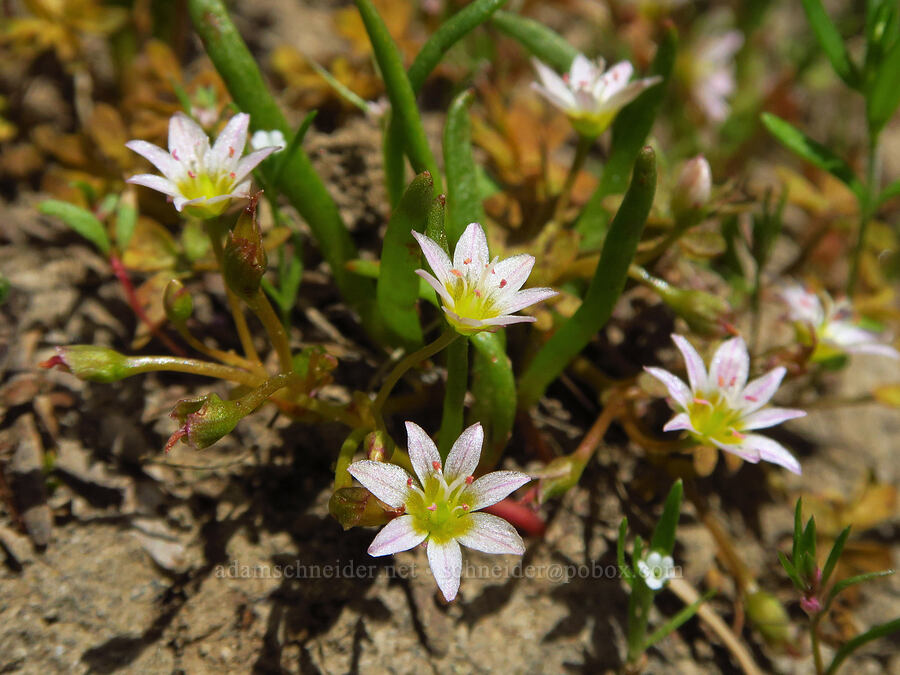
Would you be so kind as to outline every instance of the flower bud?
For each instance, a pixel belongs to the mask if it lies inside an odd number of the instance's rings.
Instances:
[[[387,449],[384,432],[379,430],[369,433],[365,438],[365,446],[367,459],[382,462],[386,461]]]
[[[247,206],[229,235],[225,246],[223,264],[223,274],[228,287],[242,298],[249,299],[256,295],[267,266],[267,256],[256,217],[256,212],[259,193],[251,197]]]
[[[163,302],[166,315],[169,320],[175,324],[182,324],[188,320],[191,316],[193,311],[193,303],[191,295],[181,282],[176,279],[172,279],[168,284],[164,292]]]
[[[57,354],[49,359],[39,364],[43,368],[51,368],[58,366],[62,369],[73,374],[81,380],[104,383],[116,382],[132,374],[128,357],[109,348],[91,345],[70,345],[56,348]]]
[[[335,491],[329,501],[329,512],[342,526],[346,530],[356,526],[376,526],[386,524],[391,519],[391,512],[386,510],[384,505],[364,487],[345,487]]]
[[[710,164],[701,154],[685,162],[679,176],[672,199],[671,206],[673,214],[677,217],[695,213],[701,210],[709,201],[712,185]]]
[[[573,454],[556,458],[543,469],[538,476],[539,480],[538,492],[540,504],[551,498],[562,495],[577,484],[585,468],[586,464],[584,460]]]
[[[663,300],[677,314],[686,321],[692,331],[705,336],[720,336],[723,332],[723,327],[729,323],[733,311],[725,299],[705,291],[680,289],[669,285],[666,293],[660,293]]]
[[[748,594],[745,603],[746,613],[752,623],[760,632],[766,641],[773,644],[782,644],[788,642],[790,638],[790,619],[784,607],[778,599],[768,592],[758,590]]]

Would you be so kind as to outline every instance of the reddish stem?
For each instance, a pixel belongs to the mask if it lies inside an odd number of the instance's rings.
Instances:
[[[486,507],[481,511],[493,514],[506,520],[526,534],[534,536],[542,536],[546,529],[546,524],[538,513],[527,506],[511,498],[507,498],[493,505]]]
[[[114,273],[123,287],[128,303],[138,318],[147,325],[153,335],[159,339],[173,354],[180,356],[186,356],[186,352],[169,338],[158,326],[150,320],[139,301],[126,269],[120,259],[115,255],[110,255],[110,262]]]

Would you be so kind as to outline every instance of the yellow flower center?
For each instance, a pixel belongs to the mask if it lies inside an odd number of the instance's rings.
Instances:
[[[726,444],[737,444],[742,438],[739,427],[741,412],[733,409],[721,394],[715,392],[694,399],[687,408],[687,413],[696,432],[690,434],[701,441],[713,440]]]
[[[476,321],[482,321],[495,318],[501,314],[492,296],[484,293],[478,286],[469,284],[463,276],[459,276],[445,286],[448,293],[453,299],[453,306],[449,308],[459,317]],[[462,333],[473,333],[482,329],[459,322],[453,316],[448,316],[448,320],[455,329]],[[454,269],[454,273],[459,271]]]
[[[437,474],[432,474],[425,481],[424,490],[410,489],[409,496],[405,505],[407,513],[413,517],[413,525],[416,530],[428,533],[430,539],[440,544],[464,535],[472,528],[473,522],[469,515],[469,507],[466,496],[466,483],[462,481],[449,487]]]

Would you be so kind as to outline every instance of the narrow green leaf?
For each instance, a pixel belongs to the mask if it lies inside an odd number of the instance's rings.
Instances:
[[[42,202],[38,208],[43,215],[54,216],[60,219],[73,230],[96,246],[105,255],[109,255],[111,248],[111,243],[105,227],[90,211],[71,203],[58,200],[49,199]]]
[[[311,126],[318,113],[317,109],[307,113],[285,149],[279,153],[281,156],[277,157],[278,163],[272,177],[272,181],[277,184],[286,165],[289,164],[293,156],[301,146],[306,134]]]
[[[805,564],[805,569],[800,570],[808,577],[812,577],[817,558],[816,553],[816,528],[814,515],[808,521],[805,529],[801,538],[800,553],[801,558]]]
[[[761,121],[770,133],[786,147],[797,155],[818,167],[830,173],[846,184],[861,199],[864,192],[862,184],[846,162],[834,154],[831,150],[810,138],[788,122],[770,113],[762,113]]]
[[[469,340],[464,337],[453,342],[445,349],[447,369],[447,379],[443,404],[441,424],[438,435],[438,447],[442,460],[446,460],[452,445],[460,435],[463,427],[465,395],[468,387],[469,371],[468,364]]]
[[[846,50],[843,39],[826,12],[820,0],[802,0],[803,6],[817,40],[829,59],[834,70],[845,83],[852,88],[858,89],[861,84],[859,71],[850,58]]]
[[[359,311],[369,332],[373,333],[378,322],[371,300],[373,287],[371,282],[348,271],[345,266],[348,261],[357,257],[357,251],[335,203],[301,146],[281,167],[277,187],[289,200],[308,224],[345,300]],[[221,0],[188,0],[188,7],[193,24],[209,56],[237,105],[251,116],[251,124],[254,129],[279,130],[287,137],[291,131],[278,105],[266,86],[259,68],[233,23]],[[269,178],[277,165],[277,155],[260,165],[261,171]]]
[[[420,262],[420,250],[410,231],[424,232],[428,212],[432,202],[433,181],[429,173],[425,172],[416,177],[411,183],[389,221],[383,242],[380,271],[376,291],[376,301],[378,310],[393,338],[408,348],[415,348],[422,343],[422,334],[416,304],[418,297],[419,277],[414,273]]]
[[[556,70],[562,72],[568,70],[572,62],[579,52],[560,35],[539,22],[508,11],[500,10],[495,12],[491,20],[492,25],[521,44],[537,58]]]
[[[802,498],[798,498],[795,508],[793,539],[791,560],[795,566],[799,563],[800,544],[802,539],[803,526],[802,525]]]
[[[115,224],[115,239],[119,250],[124,251],[128,246],[136,226],[138,216],[138,212],[133,200],[133,195],[126,193],[120,198],[117,206]]]
[[[802,591],[806,590],[805,585],[798,574],[796,569],[794,566],[784,553],[779,551],[778,556],[780,563],[797,589]]]
[[[867,95],[867,114],[871,132],[877,135],[894,114],[900,104],[900,59],[900,40],[897,40],[885,56],[878,69]]]
[[[848,578],[836,583],[829,593],[827,605],[830,605],[833,599],[843,591],[850,587],[870,580],[893,575],[895,570],[883,570],[881,571],[866,573]]]
[[[628,521],[627,517],[623,517],[619,527],[617,542],[617,562],[621,576],[630,584],[632,583],[632,573],[630,569],[626,564],[625,557],[625,542],[627,534]]]
[[[709,600],[715,595],[716,591],[711,589],[695,601],[681,610],[673,617],[667,621],[650,635],[646,640],[644,646],[644,650],[648,649],[679,628],[697,613],[701,605]]]
[[[594,276],[582,303],[573,316],[560,327],[544,345],[526,369],[519,383],[519,404],[522,409],[528,409],[538,401],[551,381],[555,379],[606,323],[624,287],[630,265],[653,201],[656,185],[655,151],[646,146],[639,154],[635,165],[631,184],[617,213],[610,226]]]
[[[367,279],[378,280],[381,267],[380,261],[364,259],[355,259],[346,263],[346,269],[350,272]],[[418,295],[419,299],[429,302],[435,307],[440,308],[440,304],[437,300],[435,290],[423,279],[419,278]]]
[[[577,220],[575,227],[583,237],[580,246],[582,250],[597,250],[602,246],[610,216],[603,203],[609,194],[624,194],[635,159],[651,130],[655,119],[662,105],[673,69],[677,52],[678,36],[674,26],[670,26],[663,36],[648,75],[659,75],[663,80],[660,84],[645,91],[618,114],[612,126],[610,152],[597,187]]]
[[[845,527],[835,541],[830,551],[822,572],[821,585],[826,585],[839,559],[851,530],[850,526]]]
[[[437,163],[431,151],[417,106],[415,94],[411,86],[402,62],[402,57],[385,24],[371,0],[354,0],[366,29],[390,99],[392,112],[397,117],[402,129],[406,148],[412,165],[417,174],[428,170],[432,175],[435,185],[439,192],[441,181]]]
[[[900,631],[900,617],[889,622],[878,625],[855,637],[842,646],[836,653],[831,663],[826,671],[826,675],[833,675],[848,656],[865,644],[876,639],[890,635],[896,632]]]
[[[889,200],[894,198],[900,195],[900,180],[896,180],[885,188],[878,197],[878,202],[879,206],[882,205]]]
[[[449,247],[453,247],[469,223],[474,222],[485,223],[484,212],[479,192],[477,171],[471,148],[471,133],[469,115],[469,107],[473,99],[473,91],[467,90],[461,93],[453,100],[449,109],[443,136],[443,146],[445,166],[447,177],[447,219],[445,226]]]
[[[664,555],[671,556],[675,545],[677,525],[679,520],[683,489],[683,482],[679,479],[674,483],[667,496],[663,511],[652,535],[650,547],[652,551],[657,551]]]
[[[401,122],[396,114],[389,109],[386,115],[384,131],[382,138],[382,152],[385,175],[385,182],[391,208],[395,208],[404,190],[406,171],[404,135]]]
[[[515,417],[516,405],[516,390],[512,364],[506,352],[505,332],[501,329],[496,332],[483,331],[472,336],[470,340],[474,348],[474,355],[471,373],[471,387],[474,399],[470,415],[470,421],[481,421],[485,434],[485,443],[479,467],[481,471],[490,471],[497,465],[511,435]]]

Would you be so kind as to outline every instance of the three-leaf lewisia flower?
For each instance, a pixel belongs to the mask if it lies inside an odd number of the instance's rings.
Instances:
[[[572,62],[569,72],[561,77],[548,66],[538,60],[532,60],[541,83],[533,82],[533,87],[547,99],[566,113],[576,131],[585,137],[594,138],[600,135],[609,127],[619,110],[636,98],[642,91],[660,82],[661,78],[657,76],[631,81],[633,66],[627,61],[619,62],[604,73],[605,63],[603,59],[593,62],[579,53]]]
[[[378,534],[368,549],[370,556],[383,556],[410,549],[425,541],[429,563],[438,586],[447,601],[452,601],[458,592],[462,566],[460,544],[482,552],[498,554],[523,554],[525,549],[522,539],[508,522],[496,516],[478,511],[503,499],[530,480],[528,475],[513,471],[492,472],[475,479],[471,476],[480,459],[484,434],[481,425],[477,423],[465,429],[451,449],[444,466],[434,443],[420,427],[407,421],[408,452],[417,480],[400,467],[392,464],[368,460],[357,461],[348,468],[349,473],[381,501],[402,514],[390,521]]]
[[[435,275],[421,269],[415,271],[439,293],[448,320],[459,333],[467,335],[515,323],[536,321],[534,317],[513,314],[517,311],[556,295],[556,291],[549,288],[534,288],[520,290],[530,274],[535,261],[533,255],[521,254],[502,260],[490,258],[485,234],[480,224],[471,222],[459,240],[452,260],[440,245],[428,237],[417,232],[412,232]]]
[[[172,197],[176,210],[186,210],[193,215],[203,218],[213,217],[223,212],[233,198],[245,198],[249,196],[250,182],[247,177],[255,167],[280,147],[264,147],[242,157],[247,140],[249,118],[248,114],[240,113],[231,118],[212,146],[202,128],[188,116],[178,112],[169,121],[168,152],[144,140],[132,140],[125,145],[148,160],[164,175],[141,174],[130,177],[128,182],[148,187]]]
[[[900,352],[891,346],[882,342],[878,334],[861,327],[855,318],[852,306],[847,299],[835,301],[828,295],[823,293],[822,298],[800,285],[794,285],[783,290],[780,295],[787,306],[791,320],[804,324],[812,331],[817,342],[840,352],[875,354],[895,359],[900,359]],[[813,359],[821,355],[828,356],[827,351],[818,347]]]
[[[778,367],[748,383],[749,353],[742,337],[734,337],[723,343],[714,354],[708,373],[701,357],[692,345],[681,335],[672,335],[673,340],[685,359],[690,386],[673,374],[661,368],[645,367],[646,371],[666,385],[671,399],[670,404],[677,413],[664,427],[664,431],[685,430],[697,441],[714,445],[751,463],[763,460],[780,465],[797,474],[801,472],[799,462],[779,443],[765,436],[747,432],[758,429],[767,428],[807,414],[801,410],[765,406],[776,392],[786,372],[786,368]]]

